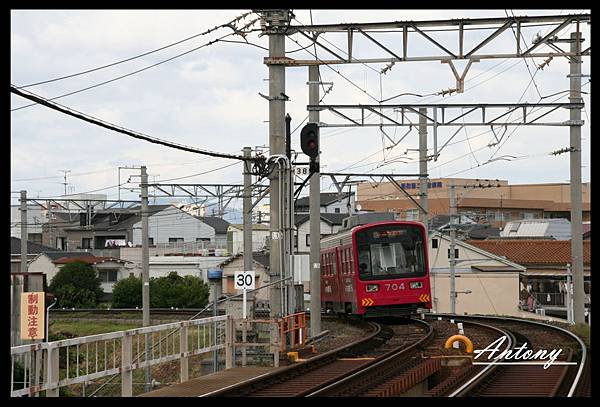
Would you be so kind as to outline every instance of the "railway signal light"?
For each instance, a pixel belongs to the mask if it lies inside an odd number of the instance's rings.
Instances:
[[[301,148],[303,152],[311,158],[316,158],[318,154],[319,150],[318,139],[319,131],[317,123],[308,123],[302,128],[301,133]]]

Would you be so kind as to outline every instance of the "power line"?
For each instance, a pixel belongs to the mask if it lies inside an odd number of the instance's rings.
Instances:
[[[193,35],[178,41],[144,53],[118,61],[95,68],[90,69],[80,72],[34,83],[18,86],[21,89],[58,81],[82,75],[114,66],[146,56],[182,43],[190,40],[210,33],[220,28],[229,27],[233,29],[230,25],[233,24],[241,19],[244,19],[253,12],[248,12],[239,16],[227,23],[220,25],[198,34]]]
[[[238,34],[237,31],[223,36],[219,38],[179,54],[167,59],[134,71],[103,82],[98,83],[93,85],[48,99],[49,100],[54,100],[58,99],[79,93],[125,78],[136,74],[165,63],[188,54],[204,47],[206,47],[218,42],[227,37]],[[19,110],[36,105],[36,103],[26,105],[11,109],[11,112]],[[258,21],[258,19],[254,19],[251,23]]]
[[[11,92],[25,98],[55,110],[79,119],[129,136],[138,139],[180,150],[203,155],[240,160],[247,160],[243,156],[237,155],[233,155],[203,150],[156,138],[137,132],[132,131],[101,120],[73,109],[57,103],[53,103],[41,97],[30,92],[27,95],[20,90],[11,85]]]

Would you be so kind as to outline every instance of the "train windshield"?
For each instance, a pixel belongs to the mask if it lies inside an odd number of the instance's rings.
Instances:
[[[400,278],[422,276],[426,274],[425,265],[424,239],[422,229],[416,226],[408,225],[383,225],[356,232],[356,239],[358,255],[359,276],[361,280],[376,280]]]

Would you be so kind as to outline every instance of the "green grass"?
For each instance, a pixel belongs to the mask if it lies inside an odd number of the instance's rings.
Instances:
[[[142,327],[141,321],[139,324],[125,323],[118,323],[100,320],[94,321],[77,321],[58,320],[50,322],[49,332],[50,340],[57,340],[66,338],[78,337],[113,332]]]

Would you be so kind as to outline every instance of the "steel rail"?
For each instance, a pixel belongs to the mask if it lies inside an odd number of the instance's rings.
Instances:
[[[583,370],[587,361],[587,349],[584,342],[575,334],[563,328],[540,322],[508,317],[482,316],[476,315],[464,315],[442,314],[436,314],[436,315],[456,318],[476,319],[488,319],[505,321],[509,321],[526,324],[535,325],[556,330],[561,332],[577,342],[581,348],[581,359],[577,373],[568,392],[567,397],[573,397],[576,389],[582,376]]]

